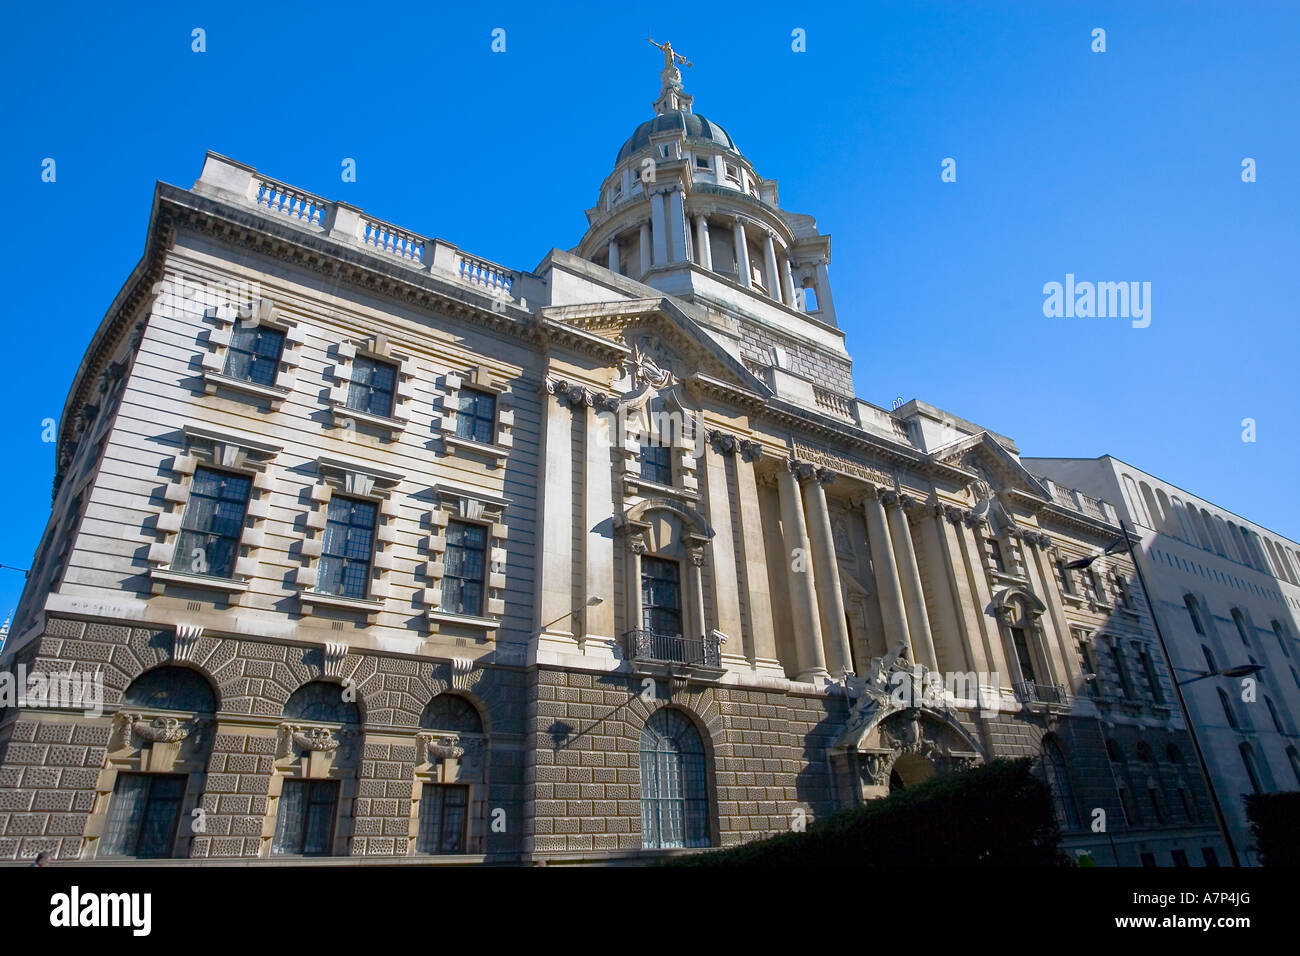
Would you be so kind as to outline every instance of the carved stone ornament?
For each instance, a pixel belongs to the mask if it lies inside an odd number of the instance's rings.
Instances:
[[[448,733],[423,733],[418,735],[417,740],[419,750],[418,757],[420,763],[431,763],[437,759],[461,759],[465,754],[465,748],[461,743],[459,735]]]
[[[295,746],[301,749],[314,752],[332,752],[338,749],[341,742],[330,728],[318,727],[309,727],[305,728],[295,725],[286,725],[286,729],[290,738]]]
[[[191,729],[184,725],[178,718],[161,716],[147,719],[138,714],[127,714],[126,721],[133,733],[150,742],[178,743],[188,737]]]
[[[571,408],[581,408],[590,407],[600,411],[617,411],[619,404],[617,397],[560,379],[551,379],[546,381],[543,387],[543,392],[556,396],[559,400],[567,402]]]

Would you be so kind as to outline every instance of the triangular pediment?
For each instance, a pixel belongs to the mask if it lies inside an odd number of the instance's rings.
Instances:
[[[653,297],[640,299],[543,308],[538,313],[538,320],[545,331],[572,333],[577,342],[584,339],[593,346],[604,344],[621,354],[623,363],[637,363],[649,359],[650,368],[668,372],[679,382],[702,381],[747,393],[754,398],[765,399],[772,395],[769,387],[733,356],[702,326],[669,297]]]
[[[1008,451],[985,430],[974,435],[952,442],[933,451],[930,456],[936,462],[955,466],[975,474],[997,492],[1015,491],[1049,502],[1051,497],[1046,488]]]

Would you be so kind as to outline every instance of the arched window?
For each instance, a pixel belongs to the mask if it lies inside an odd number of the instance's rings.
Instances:
[[[323,681],[315,681],[304,685],[292,694],[284,706],[284,717],[317,722],[343,724],[358,724],[362,722],[360,710],[355,702],[343,700],[345,688],[341,685]]]
[[[1080,821],[1066,761],[1057,741],[1051,737],[1045,737],[1043,743],[1043,765],[1047,772],[1048,782],[1052,795],[1058,820],[1068,829],[1080,829]]]
[[[677,709],[665,708],[658,711],[647,721],[640,738],[640,768],[643,847],[652,849],[709,846],[706,760],[702,739],[689,718]]]
[[[1202,644],[1202,648],[1208,671],[1211,674],[1217,674],[1219,669],[1213,654],[1208,646]]]
[[[1232,608],[1231,615],[1236,626],[1243,644],[1248,648],[1252,646],[1248,634],[1248,628],[1242,613],[1239,608]]]
[[[1222,556],[1227,556],[1224,546],[1214,520],[1206,509],[1201,509],[1200,514],[1213,545],[1213,549]]]
[[[1289,746],[1286,752],[1290,766],[1295,777],[1298,786],[1300,786],[1300,755],[1295,746]]]
[[[1195,630],[1198,635],[1206,636],[1206,631],[1200,613],[1198,602],[1194,596],[1190,594],[1184,594],[1184,602],[1192,621]]]
[[[1266,695],[1264,699],[1277,732],[1281,734],[1285,734],[1286,730],[1283,724],[1278,711],[1274,703],[1270,697]]]
[[[1244,767],[1254,792],[1263,793],[1263,788],[1256,764],[1254,751],[1250,743],[1242,743],[1239,748]]]
[[[1221,702],[1225,715],[1229,725],[1232,729],[1238,729],[1239,725],[1227,694],[1221,689],[1217,689],[1217,693]]]
[[[1182,754],[1175,744],[1169,743],[1166,749],[1166,756],[1168,761],[1173,764],[1178,765],[1182,765]]]
[[[1162,516],[1160,512],[1153,493],[1149,485],[1145,482],[1141,482],[1140,486],[1142,495],[1149,519],[1148,526],[1155,530],[1160,530],[1163,523]]]
[[[455,694],[444,694],[436,695],[425,708],[420,719],[420,728],[445,732],[479,734],[483,732],[482,721],[476,708],[467,700]]]
[[[1284,656],[1290,657],[1290,653],[1287,644],[1287,634],[1285,629],[1280,621],[1274,619],[1271,623],[1275,636]]]
[[[123,696],[123,706],[148,710],[163,710],[205,713],[215,713],[217,707],[216,696],[209,681],[197,672],[185,667],[170,665],[163,665],[144,672],[128,686]]]

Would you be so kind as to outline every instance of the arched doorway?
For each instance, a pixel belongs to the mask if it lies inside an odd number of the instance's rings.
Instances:
[[[889,780],[891,793],[914,786],[936,776],[937,771],[933,763],[926,757],[918,753],[904,753],[899,756],[891,770]]]

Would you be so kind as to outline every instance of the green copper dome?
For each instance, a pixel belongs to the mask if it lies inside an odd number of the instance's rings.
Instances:
[[[697,113],[673,110],[656,116],[640,124],[632,135],[622,146],[617,156],[616,163],[622,162],[627,157],[647,147],[653,134],[664,132],[684,130],[688,141],[702,141],[740,155],[739,151],[731,137],[723,128]]]

